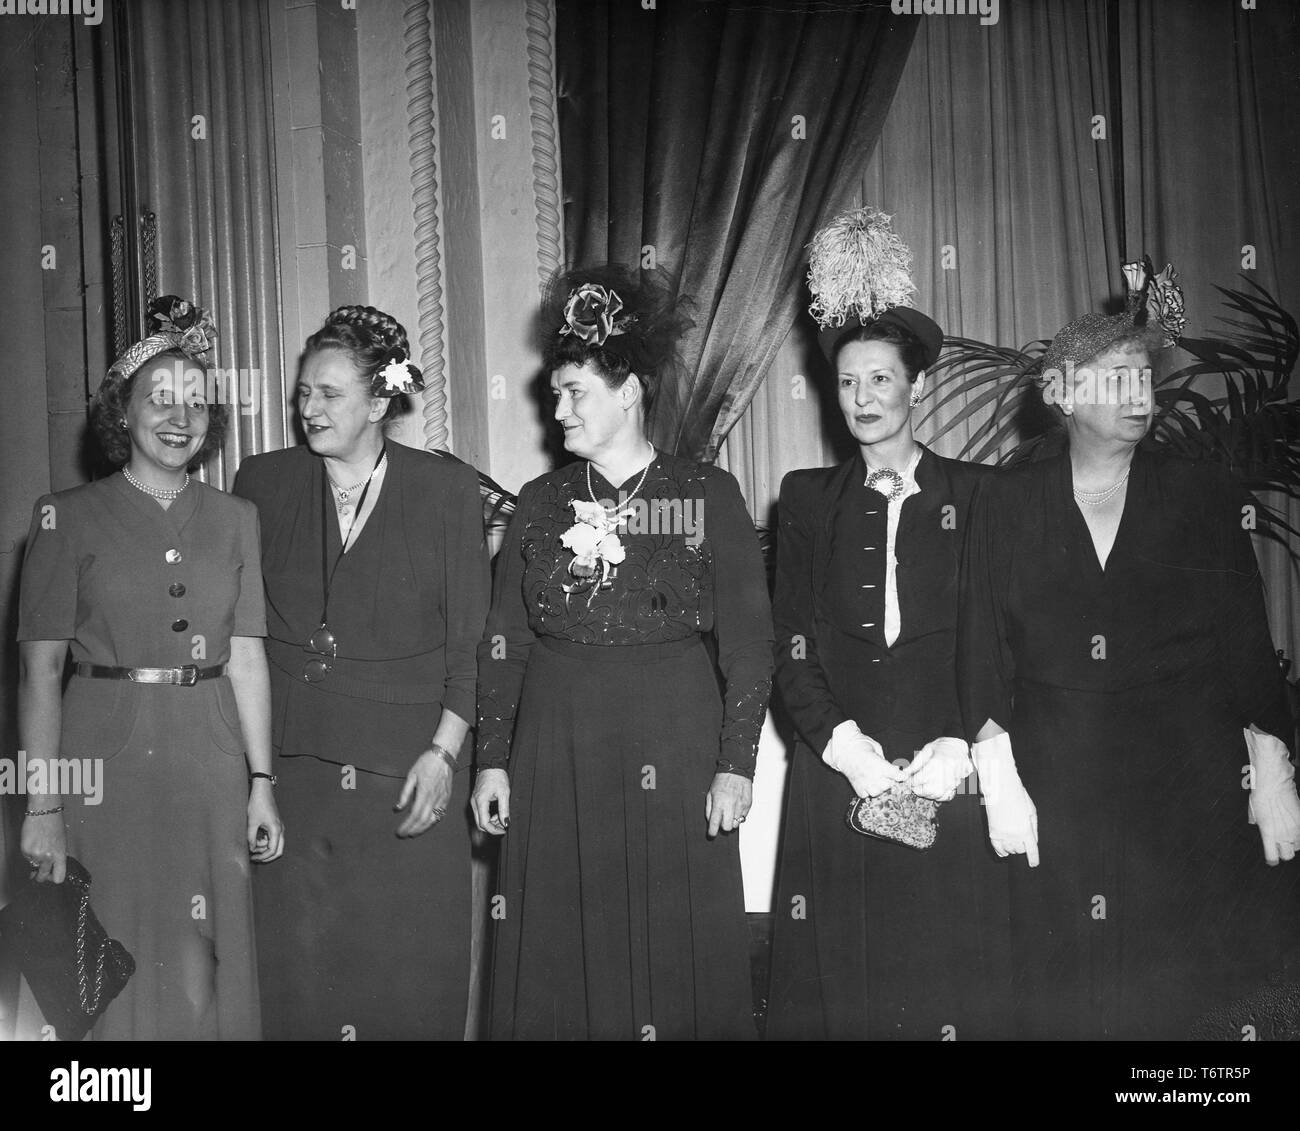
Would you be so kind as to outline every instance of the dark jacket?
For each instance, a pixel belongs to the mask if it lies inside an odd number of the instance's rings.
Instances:
[[[474,716],[477,648],[489,602],[489,573],[477,476],[472,467],[389,441],[386,477],[374,510],[337,569],[330,591],[328,622],[338,641],[338,656],[323,682],[308,685],[302,677],[305,643],[320,622],[323,599],[322,556],[323,462],[303,446],[252,457],[242,463],[233,490],[257,504],[260,515],[276,745],[286,754],[306,753],[382,772],[402,773],[429,740],[443,707],[472,722]],[[333,562],[341,541],[332,505],[326,511],[324,532],[328,561]]]
[[[775,679],[780,696],[802,740],[820,755],[838,724],[853,716],[864,733],[883,741],[886,734],[962,735],[954,675],[959,563],[969,504],[976,483],[990,468],[939,457],[925,448],[914,475],[921,491],[903,502],[895,546],[901,633],[891,648],[884,640],[883,617],[868,611],[871,588],[863,584],[863,621],[837,625],[828,605],[835,517],[841,497],[865,477],[865,467],[858,455],[837,467],[795,470],[784,478],[780,494],[774,617],[776,634]],[[883,609],[887,508],[881,496],[879,508],[853,532],[863,534],[861,577],[879,586],[877,609]],[[851,716],[844,706],[847,701],[870,704]]]

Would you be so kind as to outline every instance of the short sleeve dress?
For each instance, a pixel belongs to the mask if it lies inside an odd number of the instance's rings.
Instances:
[[[652,463],[639,492],[634,480],[615,488],[578,461],[525,486],[497,566],[491,614],[479,652],[479,768],[509,768],[512,798],[493,911],[492,1039],[734,1039],[756,1037],[738,843],[734,832],[708,840],[704,800],[718,771],[751,777],[770,690],[772,626],[767,586],[757,537],[734,478],[720,469],[662,454]],[[568,569],[575,556],[561,541],[574,519],[573,501],[588,501],[633,499],[621,537],[627,555],[604,584],[583,584]]]
[[[83,780],[64,782],[68,850],[92,875],[92,905],[109,934],[123,943],[135,959],[136,972],[93,1029],[97,1038],[122,1040],[257,1039],[260,1033],[246,821],[247,773],[239,712],[228,675],[184,687],[72,676],[63,699],[60,755],[75,764]],[[265,622],[256,508],[194,479],[167,510],[118,475],[41,498],[36,504],[22,572],[18,641],[68,640],[73,661],[125,667],[212,667],[229,661],[231,636],[264,636]]]

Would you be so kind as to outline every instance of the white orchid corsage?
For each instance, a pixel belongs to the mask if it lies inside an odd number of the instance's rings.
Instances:
[[[617,533],[619,515],[611,515],[601,504],[574,499],[572,503],[576,522],[560,536],[561,545],[575,554],[568,568],[571,575],[585,583],[591,583],[593,594],[609,580],[612,568],[625,560],[626,551]],[[566,591],[573,592],[578,586],[566,587]],[[599,582],[592,581],[599,572]]]

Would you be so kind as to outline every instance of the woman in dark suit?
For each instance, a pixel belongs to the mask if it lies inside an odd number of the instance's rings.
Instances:
[[[1004,1028],[1005,876],[983,840],[977,793],[965,782],[972,768],[963,742],[954,674],[958,563],[972,491],[982,468],[937,456],[914,440],[910,417],[942,345],[942,331],[929,317],[901,305],[862,325],[823,331],[823,344],[836,370],[840,408],[860,451],[839,467],[792,471],[781,484],[775,612],[777,688],[796,729],[778,870],[767,1036],[771,1039],[944,1039],[999,1036]],[[939,802],[937,841],[925,850],[862,835],[846,826],[845,813],[853,797],[875,797],[897,788]]]
[[[1013,959],[1019,1034],[1027,1038],[1234,1039],[1268,1037],[1269,996],[1300,980],[1300,868],[1268,868],[1293,858],[1300,845],[1300,807],[1287,743],[1295,732],[1268,630],[1260,578],[1247,529],[1256,504],[1216,463],[1181,460],[1142,445],[1154,415],[1151,364],[1180,332],[1182,302],[1170,269],[1153,278],[1137,264],[1126,267],[1134,297],[1128,312],[1084,315],[1059,331],[1043,359],[1043,396],[1060,410],[1062,428],[1044,439],[1035,458],[984,483],[976,497],[966,549],[959,656],[960,690],[994,846],[1010,860]]]
[[[469,990],[470,905],[469,770],[461,751],[474,710],[475,651],[487,611],[489,582],[477,477],[469,466],[384,440],[383,423],[397,413],[405,393],[420,388],[418,370],[406,359],[407,333],[391,316],[369,307],[341,307],[305,345],[296,396],[308,445],[246,459],[233,489],[257,503],[261,521],[276,759],[281,808],[301,847],[286,859],[284,874],[256,888],[265,1030],[272,1038],[463,1038]]]

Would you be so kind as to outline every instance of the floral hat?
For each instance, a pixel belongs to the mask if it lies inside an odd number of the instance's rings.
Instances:
[[[150,301],[147,314],[149,332],[146,337],[130,346],[109,368],[107,379],[125,380],[156,355],[178,349],[188,357],[204,362],[218,334],[209,312],[193,303],[173,295],[165,295]]]
[[[1183,292],[1176,282],[1176,272],[1170,264],[1156,275],[1149,255],[1123,266],[1127,292],[1125,311],[1114,315],[1087,313],[1071,321],[1055,335],[1043,357],[1040,370],[1042,375],[1065,372],[1068,363],[1077,367],[1104,352],[1111,346],[1147,326],[1159,329],[1163,348],[1177,344],[1185,325]]]
[[[609,337],[625,334],[629,326],[637,321],[635,314],[623,314],[623,300],[615,289],[594,283],[585,283],[571,290],[564,309],[564,323],[557,332],[562,336],[572,334],[591,345],[603,346]]]

